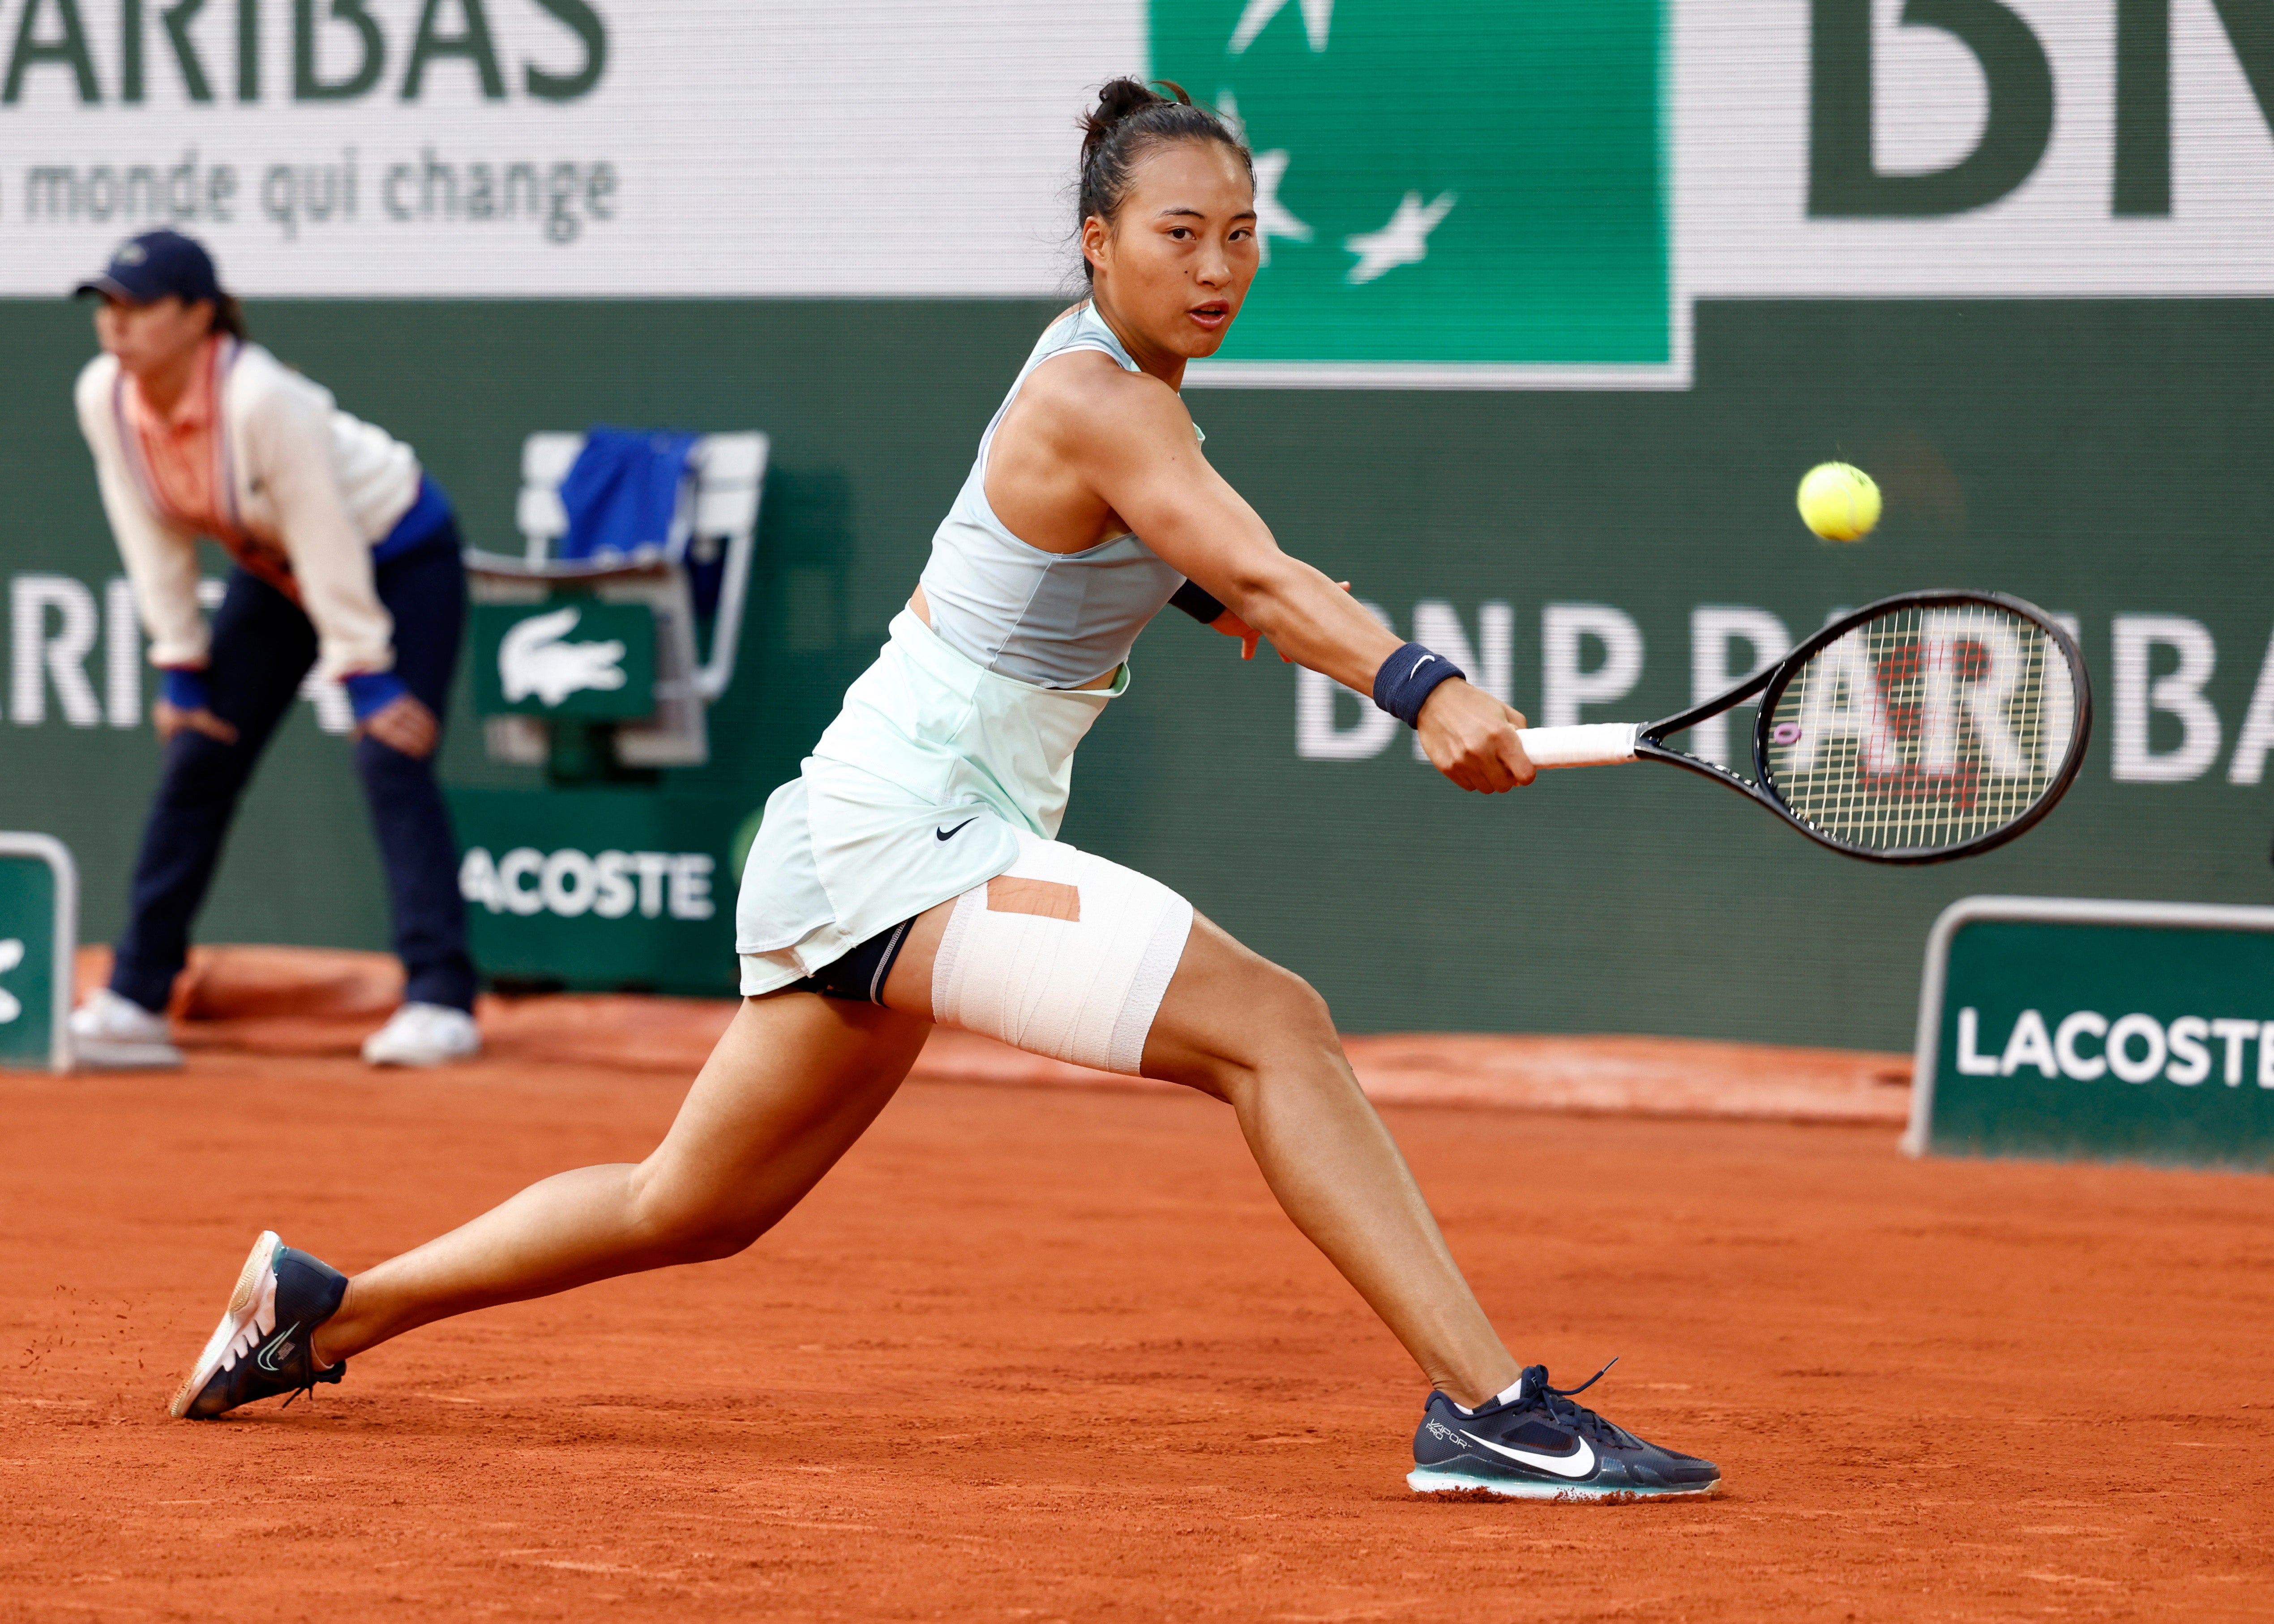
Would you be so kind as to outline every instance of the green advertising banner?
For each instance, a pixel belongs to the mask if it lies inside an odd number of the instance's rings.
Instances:
[[[1945,912],[1931,936],[1921,1011],[1912,1124],[1905,1146],[1913,1153],[2129,1160],[2274,1170],[2274,908],[1987,897],[1968,898]]]
[[[1521,380],[1526,369],[1596,369],[1603,375],[1670,363],[1673,323],[1660,86],[1662,14],[1659,0],[1158,0],[1149,8],[1153,71],[1237,119],[1255,152],[1261,271],[1238,327],[1202,380],[1306,382],[1349,372],[1378,382]]]
[[[472,951],[486,976],[509,984],[730,996],[735,989],[732,854],[737,829],[750,809],[742,800],[626,786],[570,790],[453,790],[448,797],[462,853],[460,887],[466,900]]]
[[[50,836],[0,832],[0,1068],[70,1070],[70,1050],[66,1020],[72,996],[78,897],[76,866],[67,848]]]
[[[1561,772],[1507,797],[1463,795],[1414,757],[1412,733],[1350,694],[1165,613],[1133,651],[1134,681],[1081,746],[1064,838],[1168,883],[1246,944],[1310,979],[1349,1031],[1636,1031],[1860,1049],[1909,1048],[1916,1028],[1920,943],[1950,902],[1984,892],[2274,904],[2274,685],[2265,551],[2274,488],[2246,476],[2274,429],[2274,301],[1717,302],[1699,307],[1699,381],[1692,391],[1221,391],[1193,395],[1211,461],[1281,539],[1540,722],[1648,720],[1717,690],[1841,608],[1924,584],[1990,586],[2076,618],[2098,718],[2083,775],[2044,824],[1988,856],[1918,872],[1880,871],[1817,849],[1713,786],[1638,767]],[[885,636],[1018,362],[1062,302],[264,302],[249,306],[265,342],[420,452],[477,545],[510,547],[528,433],[601,420],[766,428],[774,446],[735,680],[709,709],[710,762],[659,771],[659,792],[721,799],[734,827],[796,771]],[[68,829],[87,879],[87,936],[114,940],[161,756],[146,720],[152,680],[68,398],[91,347],[84,312],[63,301],[0,303],[0,336],[26,381],[0,444],[0,472],[43,500],[0,521],[7,711],[0,726],[0,826]],[[348,741],[297,704],[252,783],[197,939],[386,948],[385,891]],[[1834,455],[1871,470],[1887,494],[1887,516],[1859,545],[1818,543],[1792,507],[1800,472]],[[460,789],[544,793],[546,768],[492,758],[467,680],[456,686],[440,770]],[[706,839],[568,831],[538,838],[463,829],[461,849],[710,852]],[[731,943],[722,921],[705,974],[726,985]],[[712,892],[723,911],[732,891],[722,843]],[[561,365],[560,334],[586,334],[574,368]]]
[[[475,605],[470,613],[475,710],[479,715],[518,714],[586,718],[635,719],[654,712],[655,630],[653,612],[644,605],[612,604],[580,597],[556,598],[534,605]]]

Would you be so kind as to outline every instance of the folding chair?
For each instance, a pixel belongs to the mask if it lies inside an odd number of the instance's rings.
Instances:
[[[473,601],[497,604],[538,603],[567,586],[605,602],[645,604],[656,620],[655,709],[650,720],[617,724],[613,742],[618,763],[634,768],[696,765],[708,760],[705,708],[726,690],[734,674],[770,441],[759,432],[702,436],[689,456],[689,478],[666,542],[627,554],[566,560],[554,556],[569,523],[558,491],[585,444],[581,432],[531,433],[524,444],[516,522],[526,542],[522,557],[469,549],[465,556]],[[537,716],[510,715],[485,718],[486,747],[493,759],[541,765],[550,756],[546,723]],[[698,658],[697,627],[699,617],[712,621],[708,654]]]

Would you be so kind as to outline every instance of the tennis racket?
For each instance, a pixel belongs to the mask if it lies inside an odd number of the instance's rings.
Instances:
[[[2071,785],[2081,766],[2092,720],[2089,678],[2074,638],[2041,609],[2009,596],[1961,590],[1924,590],[1890,597],[1841,617],[1803,641],[1777,665],[1681,714],[1645,725],[1594,724],[1523,730],[1519,736],[1536,767],[1555,768],[1658,761],[1708,777],[1757,801],[1818,843],[1860,860],[1893,864],[1935,863],[1987,851],[2014,838],[2044,818]],[[1666,739],[1759,696],[1750,778],[1668,745]]]

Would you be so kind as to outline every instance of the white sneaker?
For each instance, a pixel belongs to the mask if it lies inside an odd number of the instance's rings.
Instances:
[[[95,990],[68,1019],[74,1060],[84,1069],[99,1070],[180,1068],[184,1062],[180,1050],[173,1045],[164,1013],[148,1011],[105,986]]]
[[[365,1041],[361,1053],[367,1064],[432,1067],[478,1056],[482,1047],[480,1034],[471,1016],[452,1007],[414,1002],[402,1004],[384,1026]]]

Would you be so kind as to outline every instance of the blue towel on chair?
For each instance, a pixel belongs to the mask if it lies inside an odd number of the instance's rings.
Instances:
[[[688,432],[634,430],[596,425],[558,492],[570,522],[554,555],[564,561],[587,560],[611,555],[630,556],[646,546],[666,551],[673,539],[672,531],[688,470],[688,458],[700,436]]]

